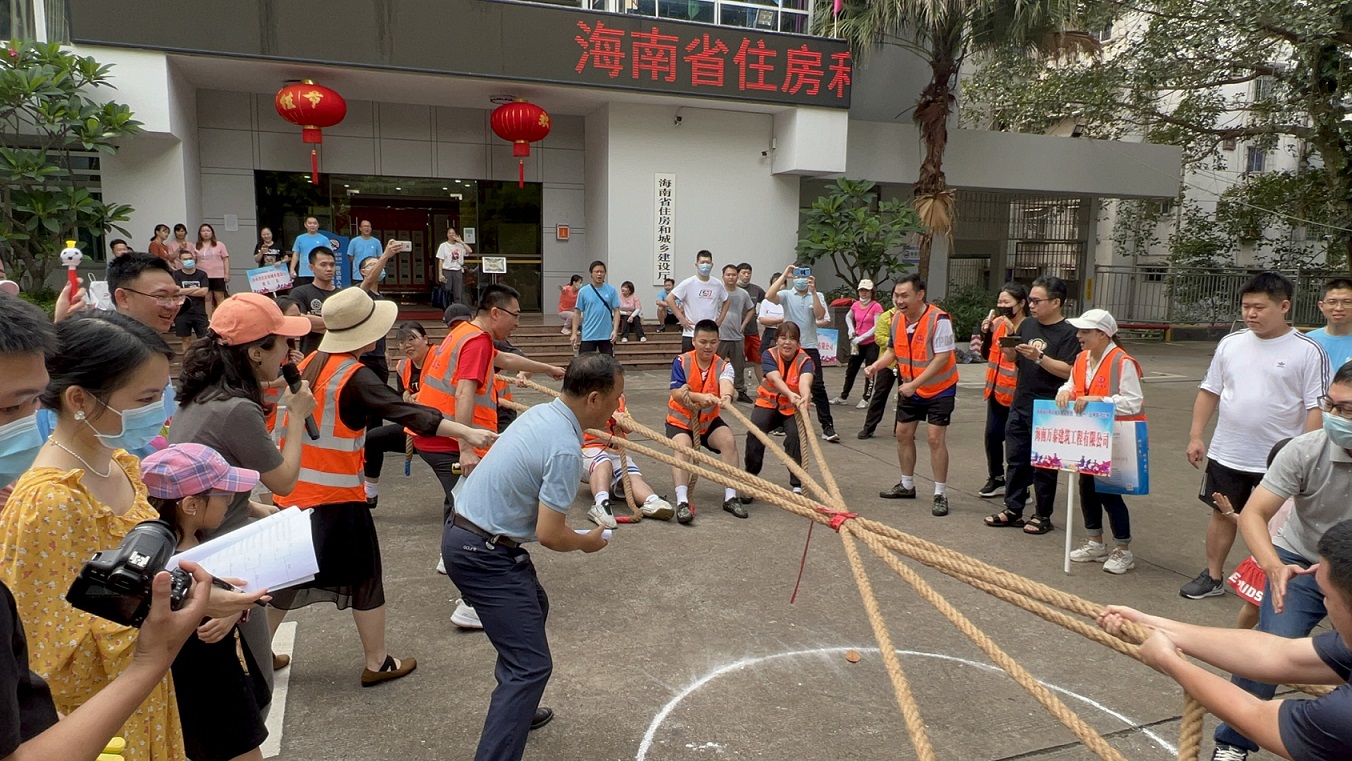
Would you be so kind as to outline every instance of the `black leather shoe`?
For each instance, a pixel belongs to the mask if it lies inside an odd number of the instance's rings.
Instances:
[[[551,708],[545,707],[538,707],[530,726],[531,732],[538,729],[551,722],[554,717],[554,712]]]
[[[871,438],[874,436],[874,432],[866,429],[861,431],[857,434],[857,438],[862,440]]]

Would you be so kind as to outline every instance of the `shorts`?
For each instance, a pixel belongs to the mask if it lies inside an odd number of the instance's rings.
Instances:
[[[228,294],[227,284],[228,282],[226,278],[208,278],[208,290],[212,292],[223,293]]]
[[[1267,578],[1265,573],[1253,557],[1249,555],[1225,581],[1239,597],[1255,607],[1261,607],[1266,587]]]
[[[209,321],[206,315],[201,313],[181,315],[176,317],[173,323],[174,334],[181,339],[192,335],[200,338],[205,336],[209,327]]]
[[[593,446],[583,448],[582,453],[589,477],[600,464],[607,461],[611,464],[612,470],[611,486],[614,486],[622,481],[623,475],[620,469],[620,452],[603,447]],[[632,457],[626,457],[628,473],[632,476],[641,476],[641,472]]]
[[[700,438],[699,444],[710,451],[720,454],[722,451],[710,445],[709,440],[710,435],[720,428],[728,427],[726,423],[721,417],[715,417],[709,424],[707,428]],[[687,428],[680,426],[676,426],[668,422],[665,425],[665,435],[669,438],[673,438],[681,432],[694,438],[693,433]]]
[[[1227,497],[1236,513],[1241,512],[1251,493],[1262,481],[1264,474],[1237,470],[1223,465],[1208,457],[1198,496],[1199,500],[1217,510],[1212,494],[1218,492]]]
[[[917,396],[906,397],[898,396],[896,411],[896,423],[909,423],[924,420],[930,425],[944,427],[949,426],[955,406],[956,394],[927,400]]]
[[[758,363],[762,360],[761,353],[761,339],[759,335],[753,334],[744,336],[744,343],[745,349],[744,354],[746,362],[753,362]]]

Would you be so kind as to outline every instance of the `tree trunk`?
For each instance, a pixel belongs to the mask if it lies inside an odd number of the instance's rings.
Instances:
[[[948,188],[942,165],[948,136],[947,123],[955,103],[952,88],[958,65],[947,42],[952,37],[942,34],[936,34],[929,61],[932,72],[932,79],[922,92],[915,109],[913,118],[925,147],[925,153],[914,189],[915,205],[927,230],[920,235],[919,273],[922,278],[928,278],[933,239],[935,235],[950,235],[952,228],[953,196]]]

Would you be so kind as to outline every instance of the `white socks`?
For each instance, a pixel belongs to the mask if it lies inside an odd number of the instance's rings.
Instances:
[[[935,482],[934,487],[934,493],[936,496],[945,495],[946,491],[946,483]]]
[[[609,499],[610,495],[608,491],[602,491],[596,492],[594,499],[596,505],[600,505],[605,501]]]
[[[910,489],[914,488],[914,475],[901,475],[900,481],[903,488]]]
[[[725,488],[725,501],[735,499],[737,498],[737,493],[736,489],[732,488]]]
[[[678,502],[688,502],[688,486],[684,485],[676,485],[675,488],[676,498]]]
[[[379,484],[375,482],[367,481],[364,484],[365,496],[368,498],[377,497],[379,493]]]

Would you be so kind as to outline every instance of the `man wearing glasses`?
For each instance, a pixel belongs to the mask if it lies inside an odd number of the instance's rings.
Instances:
[[[1318,398],[1321,427],[1292,439],[1275,458],[1239,514],[1228,514],[1226,519],[1236,521],[1257,563],[1264,569],[1267,579],[1256,630],[1289,638],[1305,638],[1327,614],[1324,594],[1309,569],[1320,560],[1319,539],[1333,526],[1352,517],[1352,425],[1352,364],[1344,364],[1335,374],[1326,394]],[[1256,752],[1259,745],[1222,723],[1215,732],[1216,749],[1227,748],[1233,755],[1221,757],[1243,759],[1245,752]],[[1231,682],[1265,701],[1274,697],[1276,686],[1234,676]],[[1287,522],[1275,537],[1269,534],[1268,522],[1287,498],[1295,502]]]
[[[1326,321],[1326,326],[1308,333],[1325,351],[1331,361],[1331,371],[1335,371],[1348,361],[1352,361],[1352,280],[1345,278],[1335,278],[1325,283],[1322,296],[1318,306]]]
[[[161,333],[169,332],[185,300],[169,266],[164,260],[147,254],[131,253],[117,258],[109,266],[108,287],[117,311]]]

